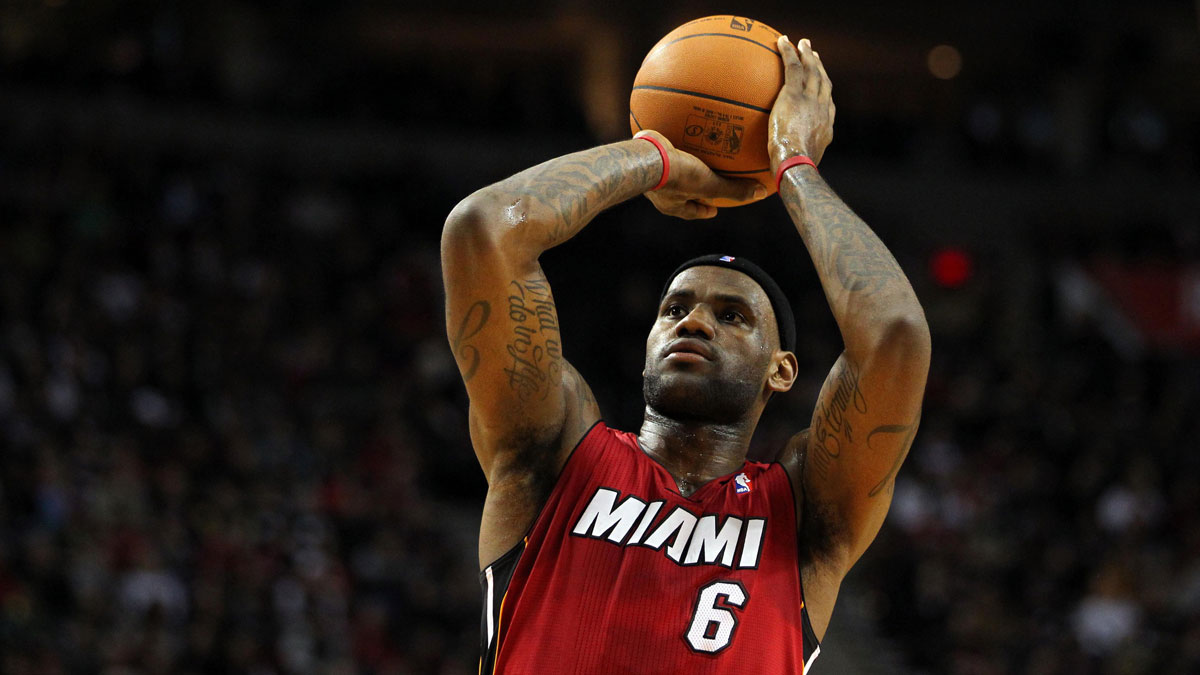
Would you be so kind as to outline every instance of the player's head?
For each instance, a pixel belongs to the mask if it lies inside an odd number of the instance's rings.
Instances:
[[[667,417],[684,420],[729,423],[756,418],[772,392],[789,390],[796,376],[795,330],[791,307],[781,289],[765,271],[742,257],[711,255],[690,260],[675,270],[664,285],[655,322],[648,336],[644,375],[644,393],[647,405]]]

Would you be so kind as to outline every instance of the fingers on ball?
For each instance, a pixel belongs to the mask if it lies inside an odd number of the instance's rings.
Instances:
[[[799,65],[799,54],[794,45],[783,35],[778,44],[781,56],[786,66],[792,68]]]

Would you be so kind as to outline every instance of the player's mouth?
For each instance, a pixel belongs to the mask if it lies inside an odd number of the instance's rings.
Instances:
[[[712,350],[704,341],[693,338],[680,338],[670,343],[665,350],[664,359],[673,362],[698,362],[714,360],[714,354]]]

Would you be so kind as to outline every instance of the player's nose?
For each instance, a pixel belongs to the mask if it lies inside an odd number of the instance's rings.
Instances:
[[[716,319],[703,303],[697,303],[685,317],[676,324],[675,331],[677,337],[701,337],[705,339],[712,340],[715,336],[714,324]]]

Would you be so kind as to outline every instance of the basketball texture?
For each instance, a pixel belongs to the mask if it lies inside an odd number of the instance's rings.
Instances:
[[[776,192],[767,150],[767,130],[770,111],[784,80],[782,59],[775,45],[780,33],[759,21],[730,15],[719,15],[693,20],[669,32],[647,54],[635,78],[630,101],[630,123],[633,133],[646,129],[658,130],[680,149],[697,156],[721,176],[756,179],[771,193]],[[714,206],[733,206],[746,203],[720,199],[711,201]]]

